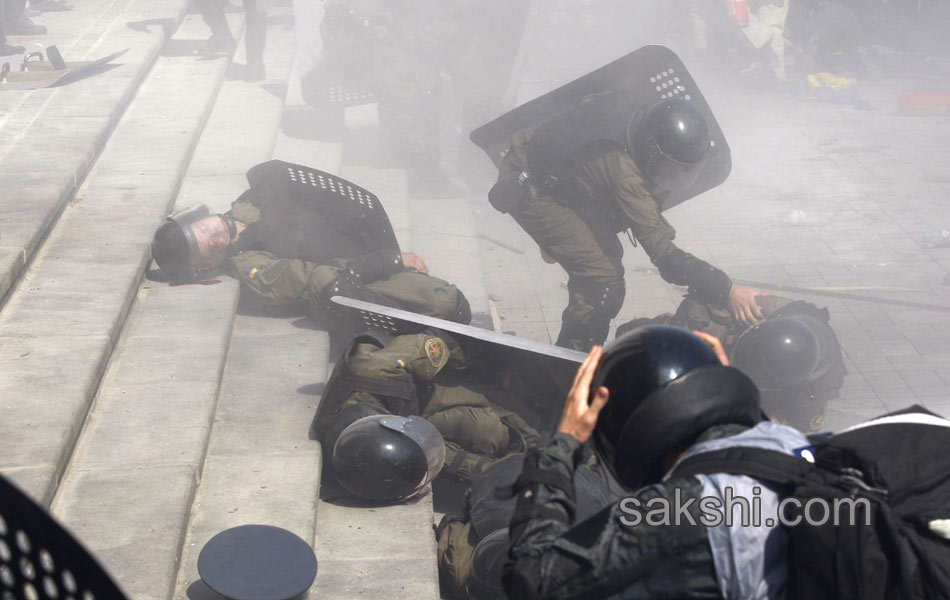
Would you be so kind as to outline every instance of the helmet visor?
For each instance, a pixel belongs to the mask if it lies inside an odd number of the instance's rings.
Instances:
[[[190,237],[194,242],[195,253],[193,263],[194,270],[198,273],[209,270],[219,265],[224,260],[231,237],[230,228],[226,220],[221,215],[214,215],[194,222],[190,226]]]
[[[445,457],[445,446],[442,436],[436,428],[426,420],[417,416],[401,417],[387,416],[380,419],[380,425],[403,435],[415,442],[423,452],[426,458],[427,466],[426,476],[409,495],[411,497],[420,491],[438,475],[444,465]]]

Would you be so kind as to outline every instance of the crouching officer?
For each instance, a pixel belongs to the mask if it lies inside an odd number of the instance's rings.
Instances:
[[[369,334],[357,335],[337,362],[312,425],[311,432],[333,456],[336,465],[344,431],[357,420],[373,414],[388,414],[406,417],[417,414],[434,426],[444,439],[445,459],[441,475],[455,481],[469,482],[474,475],[507,456],[538,445],[540,434],[518,410],[521,403],[512,377],[490,375],[488,370],[471,367],[473,360],[445,333],[433,332],[397,336],[388,341]]]
[[[328,299],[337,294],[467,324],[472,317],[468,301],[456,286],[430,275],[424,261],[414,253],[401,252],[382,204],[374,195],[359,186],[315,169],[274,160],[256,166],[247,173],[251,188],[241,195],[226,214],[214,214],[203,204],[172,214],[157,231],[151,249],[158,266],[176,281],[199,278],[223,265],[240,283],[245,295],[261,303],[272,305],[306,304],[316,319],[333,306]]]
[[[584,351],[606,339],[611,319],[619,313],[626,295],[620,233],[626,230],[635,244],[641,245],[665,281],[688,287],[705,300],[751,325],[761,317],[754,298],[759,293],[733,283],[726,273],[674,244],[676,232],[661,212],[724,181],[730,169],[728,146],[709,108],[683,66],[667,49],[651,45],[517,108],[473,132],[472,137],[489,151],[504,143],[498,180],[488,195],[493,207],[509,214],[568,275],[568,304],[564,311],[557,345]]]
[[[707,333],[719,339],[734,366],[748,375],[759,387],[763,409],[772,417],[804,431],[820,431],[824,422],[825,409],[829,400],[837,398],[847,372],[838,340],[831,326],[829,311],[807,302],[771,295],[759,295],[755,299],[765,319],[753,327],[735,318],[726,310],[703,301],[694,294],[687,294],[674,314],[665,313],[653,318],[639,318],[617,327],[617,337],[645,325],[669,325]]]
[[[674,466],[685,457],[730,447],[751,446],[790,454],[809,443],[799,431],[764,419],[755,385],[742,372],[722,364],[713,349],[698,337],[682,329],[658,326],[638,329],[613,342],[606,352],[595,346],[579,370],[567,399],[557,435],[545,450],[529,452],[513,490],[518,499],[510,527],[511,546],[502,581],[510,598],[701,598],[783,598],[787,567],[787,531],[765,523],[742,527],[737,515],[733,526],[712,523],[699,499],[714,497],[724,506],[724,491],[761,502],[761,515],[777,514],[779,495],[765,484],[749,477],[715,473],[678,477]],[[576,519],[574,477],[581,446],[592,437],[600,459],[629,492],[628,497],[583,521]],[[670,508],[658,517],[651,509]]]

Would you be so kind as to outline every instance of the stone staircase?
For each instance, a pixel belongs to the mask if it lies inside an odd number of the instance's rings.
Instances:
[[[471,300],[478,324],[491,324],[469,205],[466,201],[419,201],[408,197],[404,171],[346,161],[345,145],[377,135],[373,106],[347,110],[347,135],[339,142],[320,141],[280,130],[288,111],[308,112],[295,88],[290,6],[277,6],[271,13],[265,61],[269,77],[261,86],[241,81],[242,47],[233,59],[199,60],[185,52],[209,34],[199,16],[185,14],[185,0],[88,1],[68,43],[57,40],[66,58],[96,57],[131,45],[120,67],[64,88],[0,95],[0,279],[0,355],[6,367],[0,376],[1,472],[50,509],[98,557],[132,599],[215,598],[197,577],[197,552],[217,532],[247,522],[286,527],[314,545],[320,566],[312,598],[438,598],[431,493],[411,504],[369,510],[319,498],[321,448],[306,435],[332,362],[327,335],[301,316],[261,316],[238,310],[238,284],[226,277],[214,285],[172,286],[151,275],[149,244],[155,229],[172,207],[202,203],[223,212],[244,188],[247,168],[274,157],[343,175],[378,194],[385,204],[403,249],[422,253],[434,273],[459,284]],[[241,14],[228,17],[236,35],[244,27]]]

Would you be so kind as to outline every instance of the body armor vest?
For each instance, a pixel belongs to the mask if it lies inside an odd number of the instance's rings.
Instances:
[[[357,223],[346,223],[323,211],[317,204],[289,198],[280,193],[257,189],[253,191],[253,203],[260,210],[261,216],[257,222],[249,224],[237,243],[240,250],[263,250],[282,258],[299,259],[321,264],[325,264],[334,259],[354,258],[374,250],[373,245],[366,242],[373,236]]]

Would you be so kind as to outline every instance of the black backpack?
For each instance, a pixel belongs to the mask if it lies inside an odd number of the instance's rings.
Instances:
[[[793,523],[800,518],[801,525],[789,527],[789,555],[788,598],[854,600],[929,599],[950,599],[950,421],[916,405],[814,441],[814,445],[800,451],[800,457],[758,448],[736,447],[694,455],[683,460],[674,471],[676,476],[716,473],[747,475],[779,486],[783,499],[783,523]],[[810,524],[805,517],[808,500],[824,499],[830,509],[809,510]]]

